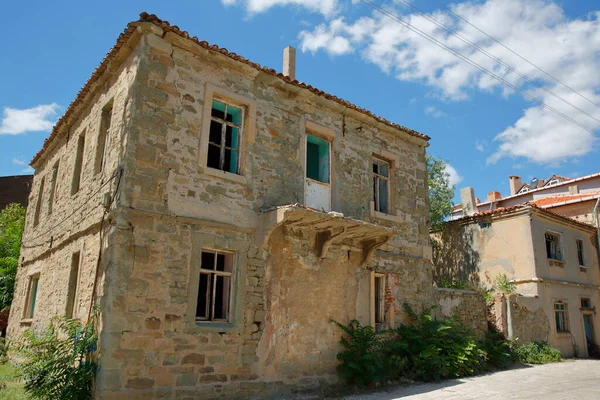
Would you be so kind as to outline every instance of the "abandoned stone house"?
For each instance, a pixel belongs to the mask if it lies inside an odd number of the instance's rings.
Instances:
[[[600,340],[596,308],[600,303],[600,275],[597,228],[542,207],[531,202],[477,212],[477,203],[472,188],[463,188],[461,192],[461,206],[464,216],[446,223],[444,230],[434,235],[439,247],[434,256],[436,280],[449,279],[466,280],[485,288],[493,288],[499,276],[504,275],[515,284],[514,294],[498,299],[494,308],[497,326],[510,337],[522,342],[543,341],[560,350],[564,357],[593,355]]]
[[[329,320],[345,323],[355,318],[364,324],[393,325],[402,320],[401,304],[407,302],[417,310],[433,302],[425,155],[429,137],[378,117],[365,110],[295,80],[295,50],[286,48],[284,75],[260,66],[226,50],[206,43],[145,12],[138,21],[131,22],[58,123],[31,164],[35,170],[8,334],[17,339],[25,329],[41,328],[56,314],[87,320],[92,303],[100,308],[97,398],[113,399],[249,397],[314,387],[336,381],[335,366],[341,332]]]

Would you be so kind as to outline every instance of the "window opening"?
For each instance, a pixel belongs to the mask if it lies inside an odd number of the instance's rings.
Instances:
[[[95,162],[94,173],[97,174],[103,170],[105,162],[107,148],[107,144],[111,123],[113,107],[112,101],[103,108],[101,116],[101,122],[97,145]]]
[[[213,100],[212,105],[207,162],[207,167],[218,169],[224,171],[239,174],[239,151],[242,127],[243,115],[242,109],[220,101]]]
[[[202,251],[196,314],[196,321],[207,321],[228,322],[230,315],[231,292],[232,286],[232,277],[234,262],[234,254],[208,250]]]
[[[82,172],[83,157],[85,142],[85,131],[78,137],[77,149],[74,168],[72,183],[71,193],[72,195],[78,192],[80,188],[80,184]]]
[[[70,273],[68,284],[67,300],[66,311],[65,315],[69,318],[73,318],[76,313],[76,301],[78,285],[79,270],[80,264],[80,251],[72,254]]]
[[[591,302],[592,301],[588,298],[581,298],[581,308],[584,309],[592,309]]]
[[[25,310],[24,317],[29,319],[34,317],[35,308],[36,304],[37,294],[39,279],[39,275],[35,275],[30,277]]]
[[[306,174],[307,178],[324,183],[330,183],[330,142],[320,138],[311,135],[307,135],[306,150]]]
[[[376,211],[388,214],[389,212],[389,188],[390,166],[388,162],[376,159],[373,163],[373,197]]]
[[[579,266],[585,266],[585,262],[583,250],[583,242],[581,239],[577,239],[576,241],[577,253],[578,258]]]
[[[39,224],[39,220],[43,198],[44,189],[45,183],[45,178],[42,178],[40,183],[36,205],[34,216],[33,226],[35,227]]]
[[[556,327],[556,331],[560,333],[569,332],[568,327],[568,321],[567,316],[566,303],[560,302],[555,302],[554,305],[555,321]]]
[[[52,210],[57,184],[57,177],[59,165],[58,161],[53,167],[51,181],[50,191],[48,201],[48,215],[52,215]]]
[[[562,253],[560,241],[560,235],[555,234],[551,233],[546,233],[545,236],[547,258],[557,260],[562,260]]]
[[[375,324],[380,324],[385,323],[385,279],[384,275],[376,274],[374,278],[374,306],[375,314],[374,316]]]

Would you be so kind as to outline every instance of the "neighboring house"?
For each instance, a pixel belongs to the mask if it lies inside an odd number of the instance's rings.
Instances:
[[[33,175],[20,175],[18,176],[8,176],[0,177],[0,211],[8,205],[12,203],[17,203],[27,208],[29,194],[30,194]]]
[[[485,211],[522,204],[530,203],[577,220],[596,226],[600,226],[597,219],[600,196],[600,172],[577,178],[568,178],[555,175],[546,180],[535,179],[529,184],[523,182],[519,176],[510,176],[509,180],[511,192],[509,196],[502,197],[501,193],[496,191],[488,193],[486,201],[477,201],[477,211]],[[451,220],[464,216],[462,205],[454,205]]]
[[[429,137],[378,117],[361,108],[295,80],[294,49],[285,49],[285,76],[225,50],[208,44],[145,12],[139,21],[131,22],[68,109],[31,163],[35,170],[33,195],[28,212],[8,336],[17,339],[26,328],[42,329],[52,316],[65,315],[87,320],[92,304],[99,306],[99,374],[95,385],[98,398],[197,398],[271,396],[336,381],[336,360],[341,332],[329,319],[345,323],[353,319],[378,326],[394,326],[403,319],[401,304],[406,302],[418,311],[433,304],[425,156]]]
[[[598,263],[598,235],[595,227],[555,213],[532,203],[499,208],[486,211],[476,211],[476,201],[472,188],[461,189],[462,207],[468,215],[446,223],[444,230],[434,236],[440,245],[434,256],[437,279],[465,279],[488,289],[496,285],[499,275],[506,275],[516,286],[516,295],[509,296],[508,305],[497,304],[497,323],[509,336],[522,342],[535,341],[546,341],[560,350],[563,356],[586,356],[595,351],[595,346],[600,343],[599,324],[596,308],[600,306],[600,271]]]

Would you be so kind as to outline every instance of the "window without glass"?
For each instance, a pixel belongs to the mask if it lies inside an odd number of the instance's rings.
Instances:
[[[373,198],[376,211],[388,214],[389,210],[390,196],[389,184],[390,172],[390,164],[384,160],[375,159],[373,163]]]
[[[29,282],[27,293],[26,302],[24,310],[24,316],[22,317],[29,319],[34,317],[39,279],[39,273],[38,275],[34,275],[30,277]]]
[[[557,260],[563,260],[560,239],[560,235],[552,233],[547,232],[545,235],[547,258]]]
[[[375,324],[380,324],[385,323],[385,276],[380,274],[375,274],[374,281],[374,320]]]
[[[34,215],[33,225],[34,227],[38,225],[41,209],[44,190],[45,178],[42,178],[40,184]]]
[[[232,286],[232,277],[234,265],[234,254],[230,253],[208,250],[202,251],[196,314],[196,321],[229,322]]]
[[[581,308],[584,309],[592,309],[591,300],[588,298],[581,298]]]
[[[330,142],[314,136],[307,135],[306,150],[306,176],[313,180],[325,183],[330,183]]]
[[[72,318],[76,313],[76,301],[78,285],[79,270],[80,264],[80,252],[77,252],[72,255],[70,272],[68,286],[67,297],[66,310],[65,314],[67,318]]]
[[[213,168],[232,173],[239,173],[239,157],[242,129],[243,113],[241,108],[219,101],[213,100],[212,105],[207,162],[208,167]]]
[[[57,177],[59,165],[58,161],[53,167],[50,186],[50,191],[48,201],[48,215],[52,215],[52,209],[57,183]]]
[[[554,305],[556,331],[560,333],[569,332],[568,324],[567,307],[566,309],[567,304],[562,302],[555,302]]]
[[[106,156],[107,147],[108,135],[111,124],[112,112],[113,110],[112,101],[106,105],[102,111],[101,120],[101,124],[99,133],[95,160],[94,173],[97,174],[103,170]]]
[[[80,184],[82,173],[82,168],[84,152],[85,140],[85,131],[78,137],[77,149],[74,168],[72,182],[71,193],[72,195],[78,192],[80,188]]]
[[[583,248],[583,242],[581,239],[577,239],[576,241],[577,253],[578,258],[579,266],[585,266],[585,262]]]

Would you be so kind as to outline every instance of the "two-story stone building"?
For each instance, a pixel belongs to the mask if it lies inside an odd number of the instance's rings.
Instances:
[[[406,301],[417,310],[432,304],[431,253],[428,232],[428,208],[425,155],[429,137],[378,117],[365,110],[294,79],[294,50],[286,49],[286,75],[260,66],[226,50],[206,43],[144,12],[139,20],[131,23],[60,120],[32,162],[35,173],[8,336],[16,339],[25,329],[43,327],[52,316],[65,315],[87,320],[92,303],[100,307],[97,398],[114,399],[247,397],[310,388],[335,381],[336,354],[341,333],[329,320],[393,325],[402,319],[401,304]]]

